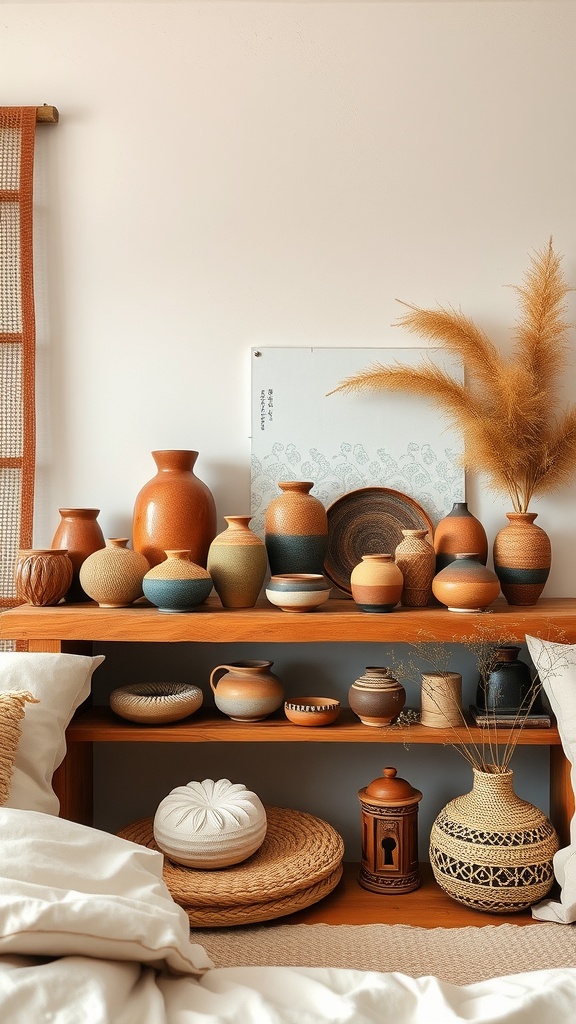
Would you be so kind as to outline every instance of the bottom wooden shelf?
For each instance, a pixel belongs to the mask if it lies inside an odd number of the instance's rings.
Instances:
[[[278,920],[277,924],[344,924],[348,925],[385,924],[398,924],[429,928],[451,928],[508,924],[524,925],[540,923],[532,918],[530,910],[508,915],[490,914],[468,909],[450,898],[435,883],[429,863],[421,863],[422,885],[417,891],[402,895],[382,895],[369,892],[358,885],[359,863],[345,863],[343,877],[336,889],[321,901],[307,909]]]

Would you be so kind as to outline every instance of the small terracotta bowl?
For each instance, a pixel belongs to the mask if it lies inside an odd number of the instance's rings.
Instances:
[[[296,697],[285,701],[284,708],[286,717],[294,724],[305,726],[322,726],[331,724],[336,721],[340,710],[340,701],[334,698],[318,697]]]
[[[305,612],[314,610],[326,602],[330,595],[332,587],[323,574],[297,573],[272,575],[266,587],[266,596],[269,602],[285,611]]]

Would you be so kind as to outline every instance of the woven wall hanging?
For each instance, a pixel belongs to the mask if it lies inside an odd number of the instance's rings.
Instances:
[[[35,460],[35,320],[33,274],[33,175],[36,122],[56,123],[59,117],[53,107],[0,107],[0,610],[15,606],[14,567],[18,549],[32,546]],[[3,642],[4,649],[12,647],[9,642]]]

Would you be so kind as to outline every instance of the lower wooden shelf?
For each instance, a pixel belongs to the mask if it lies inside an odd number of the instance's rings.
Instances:
[[[344,874],[336,889],[318,903],[307,909],[277,920],[279,924],[344,924],[348,925],[377,924],[398,924],[429,928],[453,928],[507,924],[526,925],[540,923],[532,918],[530,910],[508,915],[492,914],[473,910],[459,904],[441,890],[434,880],[430,865],[426,863],[421,864],[422,886],[416,891],[402,895],[387,895],[371,893],[358,885],[359,863],[346,862],[344,866]]]

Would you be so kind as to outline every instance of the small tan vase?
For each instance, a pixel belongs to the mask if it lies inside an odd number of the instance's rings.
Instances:
[[[21,549],[16,558],[14,579],[17,599],[22,603],[28,603],[35,606],[52,606],[58,604],[67,592],[72,582],[74,572],[72,562],[65,549]]]
[[[436,560],[436,554],[433,546],[426,540],[427,530],[405,529],[401,531],[404,538],[396,548],[395,553],[395,562],[403,576],[403,586],[401,594],[401,604],[406,607],[424,607],[428,605],[432,597],[432,581],[435,574]]]
[[[128,548],[128,538],[107,538],[105,548],[94,552],[86,558],[81,567],[79,577],[81,585],[86,594],[104,608],[117,608],[129,606],[143,595],[142,583],[144,576],[150,567],[144,556],[140,553]]]
[[[545,586],[551,568],[551,542],[545,531],[535,524],[536,513],[506,513],[509,524],[496,535],[493,548],[494,567],[500,582],[503,595],[510,605],[528,606],[536,604]]]
[[[385,553],[363,555],[360,563],[353,568],[350,577],[351,590],[353,599],[362,611],[371,612],[391,612],[400,601],[403,585],[403,576],[401,571],[395,563],[391,554]]]
[[[284,698],[284,689],[280,679],[270,670],[274,662],[253,660],[221,665],[213,669],[210,676],[210,685],[213,692],[216,707],[234,721],[254,722],[264,719],[282,705]],[[218,673],[222,673],[217,680]]]
[[[558,837],[549,820],[537,807],[517,796],[513,787],[513,772],[491,773],[474,769],[474,785],[470,792],[449,802],[433,823],[430,839],[430,861],[436,881],[440,887],[458,902],[481,911],[506,914],[526,909],[546,896],[553,884],[554,876],[552,859],[558,848]]]
[[[260,593],[266,574],[268,563],[265,544],[249,527],[251,516],[224,516],[228,528],[218,535],[211,544],[208,555],[207,568],[212,578],[215,589],[224,608],[248,608],[254,606]]]

